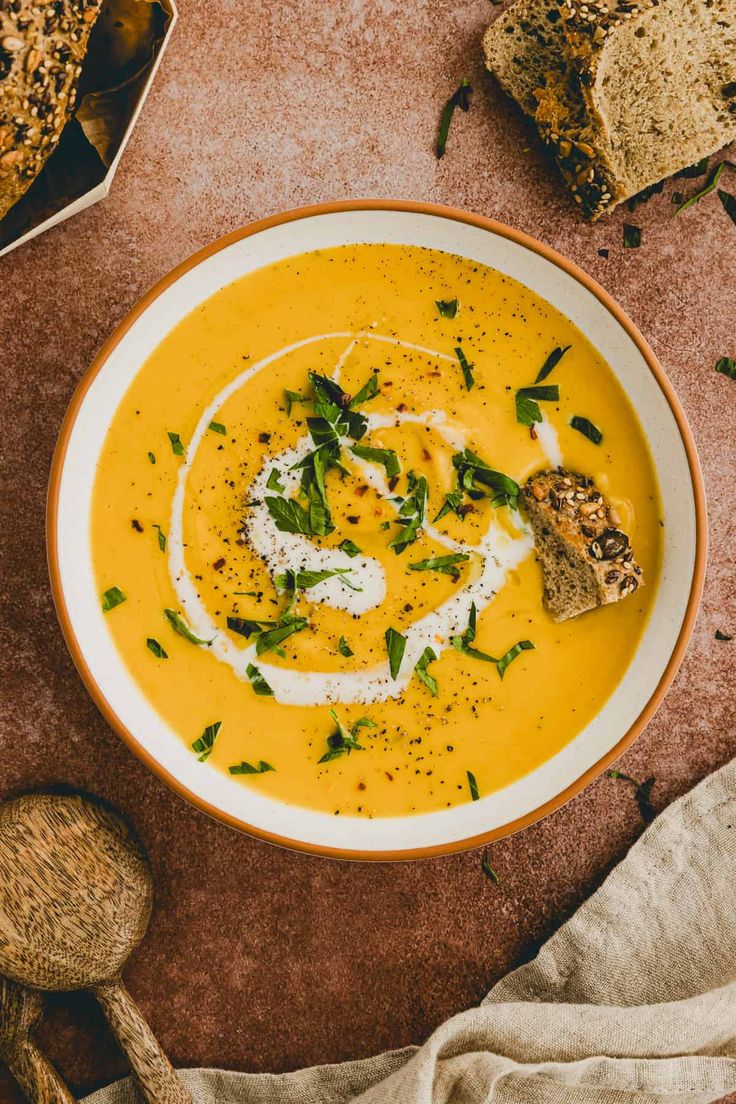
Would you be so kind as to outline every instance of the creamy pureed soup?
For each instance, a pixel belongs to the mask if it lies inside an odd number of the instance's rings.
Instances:
[[[417,247],[371,244],[308,253],[265,267],[217,293],[180,322],[143,365],[113,419],[96,475],[91,537],[101,600],[110,631],[132,674],[153,705],[198,757],[275,799],[342,815],[389,816],[440,810],[506,786],[554,755],[598,713],[629,665],[655,596],[660,555],[660,514],[656,475],[638,419],[605,361],[568,320],[522,285],[489,268],[449,254]],[[556,625],[542,607],[542,577],[516,491],[533,472],[559,465],[592,476],[616,509],[644,570],[646,585],[627,599]]]

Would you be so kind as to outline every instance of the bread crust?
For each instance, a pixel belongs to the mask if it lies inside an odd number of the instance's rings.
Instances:
[[[75,106],[78,83],[91,32],[102,5],[102,0],[0,0],[0,219],[30,187],[56,146]]]
[[[522,489],[522,501],[531,522],[543,573],[545,606],[555,621],[564,621],[596,607],[618,601],[636,592],[644,583],[642,570],[636,561],[627,534],[622,531],[616,512],[590,477],[560,468],[552,471],[542,471],[531,477]]]

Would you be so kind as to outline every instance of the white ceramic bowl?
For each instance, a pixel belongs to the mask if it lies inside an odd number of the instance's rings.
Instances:
[[[661,701],[682,659],[697,609],[705,567],[706,527],[702,479],[690,430],[665,375],[634,325],[597,284],[551,249],[498,223],[452,209],[414,203],[350,202],[298,210],[251,225],[220,240],[188,260],[152,289],[118,327],[80,384],[62,427],[51,475],[48,516],[48,549],[52,585],[60,622],[78,669],[98,706],[127,743],[162,779],[211,815],[268,840],[323,854],[364,859],[412,858],[463,849],[517,830],[562,804],[618,756],[641,731]],[[522,282],[572,320],[609,362],[637,410],[650,445],[660,483],[665,521],[662,577],[652,613],[635,657],[619,687],[592,722],[553,758],[513,784],[478,801],[444,811],[411,817],[369,820],[334,816],[272,801],[197,760],[138,689],[116,649],[101,613],[88,536],[95,466],[115,410],[145,358],[180,319],[223,286],[265,264],[310,250],[360,242],[404,243],[448,251],[493,267]]]

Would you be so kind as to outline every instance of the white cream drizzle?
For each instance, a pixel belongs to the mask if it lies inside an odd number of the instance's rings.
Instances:
[[[455,364],[455,357],[386,335],[363,331],[356,333],[338,331],[309,337],[280,349],[245,369],[215,397],[202,414],[189,443],[173,497],[168,546],[168,569],[181,607],[195,634],[205,639],[213,638],[210,651],[244,680],[249,663],[257,664],[280,703],[296,705],[323,705],[339,703],[376,703],[398,696],[410,682],[416,662],[426,647],[432,647],[438,656],[466,626],[473,602],[480,614],[504,584],[508,572],[519,565],[530,552],[533,544],[528,528],[518,519],[521,535],[512,538],[493,520],[479,544],[472,546],[453,540],[426,522],[423,530],[446,549],[478,555],[481,565],[465,586],[406,630],[406,647],[398,679],[391,678],[387,660],[365,671],[332,673],[298,670],[277,666],[256,655],[255,644],[244,648],[231,641],[210,616],[187,569],[184,556],[183,523],[186,482],[200,442],[221,406],[259,371],[293,351],[328,339],[345,338],[348,342],[335,367],[333,378],[337,380],[342,366],[359,340],[383,342]],[[361,590],[349,589],[337,576],[310,589],[309,598],[356,615],[379,606],[386,597],[386,577],[381,563],[363,554],[352,558],[339,549],[318,549],[303,535],[279,532],[263,500],[271,469],[278,468],[288,496],[297,489],[300,473],[288,470],[314,447],[307,435],[293,447],[268,460],[252,483],[247,495],[261,504],[251,508],[247,523],[248,541],[274,577],[288,568],[316,570],[350,568],[349,581]],[[417,414],[367,415],[369,431],[409,423],[432,425],[455,451],[466,447],[466,434],[439,409]],[[562,462],[555,428],[546,420],[535,427],[541,445],[554,467]],[[390,494],[382,468],[351,455],[364,480],[385,496]]]

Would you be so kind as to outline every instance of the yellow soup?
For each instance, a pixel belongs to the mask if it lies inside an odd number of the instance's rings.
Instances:
[[[553,756],[595,716],[630,664],[654,598],[660,555],[659,498],[652,462],[638,419],[605,361],[569,321],[523,286],[493,270],[449,254],[409,246],[359,245],[309,253],[265,267],[218,292],[178,324],[144,364],[119,407],[107,436],[96,477],[91,538],[101,596],[117,587],[103,602],[110,631],[136,682],[195,755],[271,797],[331,813],[375,817],[437,811],[508,785]],[[554,624],[543,608],[541,573],[513,490],[533,473],[560,464],[593,477],[620,515],[647,581],[634,595],[563,624]],[[568,347],[541,386],[553,389],[521,402],[516,391],[533,385],[552,351]],[[592,422],[604,435],[598,444],[569,424],[575,414]]]

